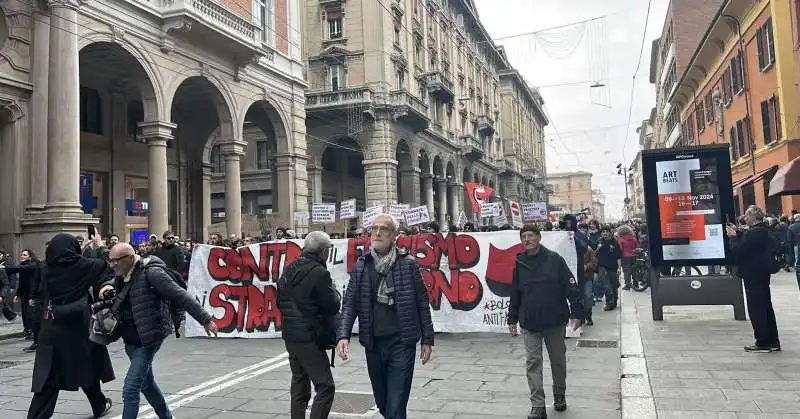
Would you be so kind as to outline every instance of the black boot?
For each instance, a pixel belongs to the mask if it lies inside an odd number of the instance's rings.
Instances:
[[[567,405],[566,401],[565,396],[564,394],[555,394],[554,397],[554,409],[559,412],[565,411],[567,409]]]
[[[527,418],[530,419],[547,419],[546,407],[532,407],[530,412]]]

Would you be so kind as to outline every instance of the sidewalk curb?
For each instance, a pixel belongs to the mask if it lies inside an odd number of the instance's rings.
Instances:
[[[621,357],[620,361],[621,373],[620,377],[621,393],[622,419],[657,419],[654,397],[651,386],[639,327],[638,314],[634,299],[633,291],[622,291],[620,295],[621,316],[620,325]]]

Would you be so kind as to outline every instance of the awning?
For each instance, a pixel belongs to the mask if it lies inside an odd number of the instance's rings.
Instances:
[[[772,179],[769,186],[769,196],[790,195],[800,194],[800,157],[797,157],[780,168]]]
[[[779,169],[777,165],[774,165],[766,169],[760,171],[755,174],[744,178],[738,181],[733,183],[732,188],[735,189],[749,184],[754,183],[762,179],[767,176],[770,172],[774,172]]]

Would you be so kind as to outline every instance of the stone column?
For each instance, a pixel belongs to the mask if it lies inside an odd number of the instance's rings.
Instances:
[[[433,176],[429,174],[425,174],[421,176],[423,193],[425,194],[425,204],[428,208],[429,215],[432,220],[436,218],[434,211]]]
[[[421,201],[420,196],[420,170],[417,168],[409,168],[400,172],[400,176],[402,180],[402,191],[397,193],[399,194],[408,202],[404,202],[398,198],[398,203],[406,203],[414,205],[419,205]]]
[[[79,215],[86,219],[81,209],[79,190],[80,158],[80,143],[79,74],[79,61],[77,35],[78,31],[77,25],[79,0],[48,0],[51,9],[50,36],[49,74],[57,78],[48,84],[48,110],[47,197],[46,210],[52,213]]]
[[[294,155],[285,154],[276,157],[276,162],[278,182],[278,192],[280,195],[278,202],[278,212],[280,215],[280,221],[283,226],[288,228],[296,224],[294,218],[295,207],[297,209],[295,192],[296,190],[296,180],[298,161],[305,163],[302,157]],[[319,176],[319,198],[321,203],[322,190],[321,179],[321,170]]]
[[[310,197],[311,203],[318,203],[322,202],[322,168],[315,166],[308,166],[307,171],[310,183]]]
[[[234,235],[239,238],[242,233],[242,212],[241,195],[240,160],[244,153],[246,143],[239,140],[232,140],[220,143],[220,149],[225,161],[225,201],[226,229],[229,236]]]
[[[50,37],[50,15],[38,7],[34,9],[33,18],[34,22],[33,35],[32,80],[35,87],[32,92],[31,99],[31,145],[30,152],[31,160],[29,170],[30,170],[31,184],[30,208],[36,210],[43,210],[47,200],[47,177],[48,165],[41,162],[47,162],[48,136],[49,53]]]
[[[451,223],[457,225],[461,209],[459,204],[460,200],[459,199],[463,185],[456,183],[449,183],[448,188],[449,195],[448,202],[450,207],[449,211],[452,218]]]
[[[202,225],[200,230],[202,233],[202,237],[198,239],[204,241],[208,240],[208,230],[211,224],[212,217],[211,216],[211,179],[213,170],[211,164],[203,164],[201,169],[202,177],[201,193],[202,213],[201,221]]]
[[[148,165],[148,176],[149,214],[148,221],[150,234],[155,234],[160,236],[169,229],[169,215],[168,204],[169,200],[168,187],[167,158],[167,142],[173,140],[173,130],[177,127],[173,123],[162,121],[151,121],[138,124],[143,138],[147,141],[149,154]]]
[[[448,209],[447,184],[446,180],[439,180],[437,183],[438,190],[439,204],[439,212],[438,217],[440,225],[443,227],[448,224],[447,217],[448,213]]]

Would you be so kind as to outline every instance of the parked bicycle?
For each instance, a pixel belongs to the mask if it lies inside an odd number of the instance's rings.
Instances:
[[[631,267],[631,288],[639,292],[646,291],[651,285],[651,268],[648,251],[642,248],[638,248],[633,251],[635,258]],[[671,276],[683,277],[686,276],[699,276],[703,275],[699,267],[695,266],[677,266],[675,267],[667,268],[661,273],[667,273]]]

